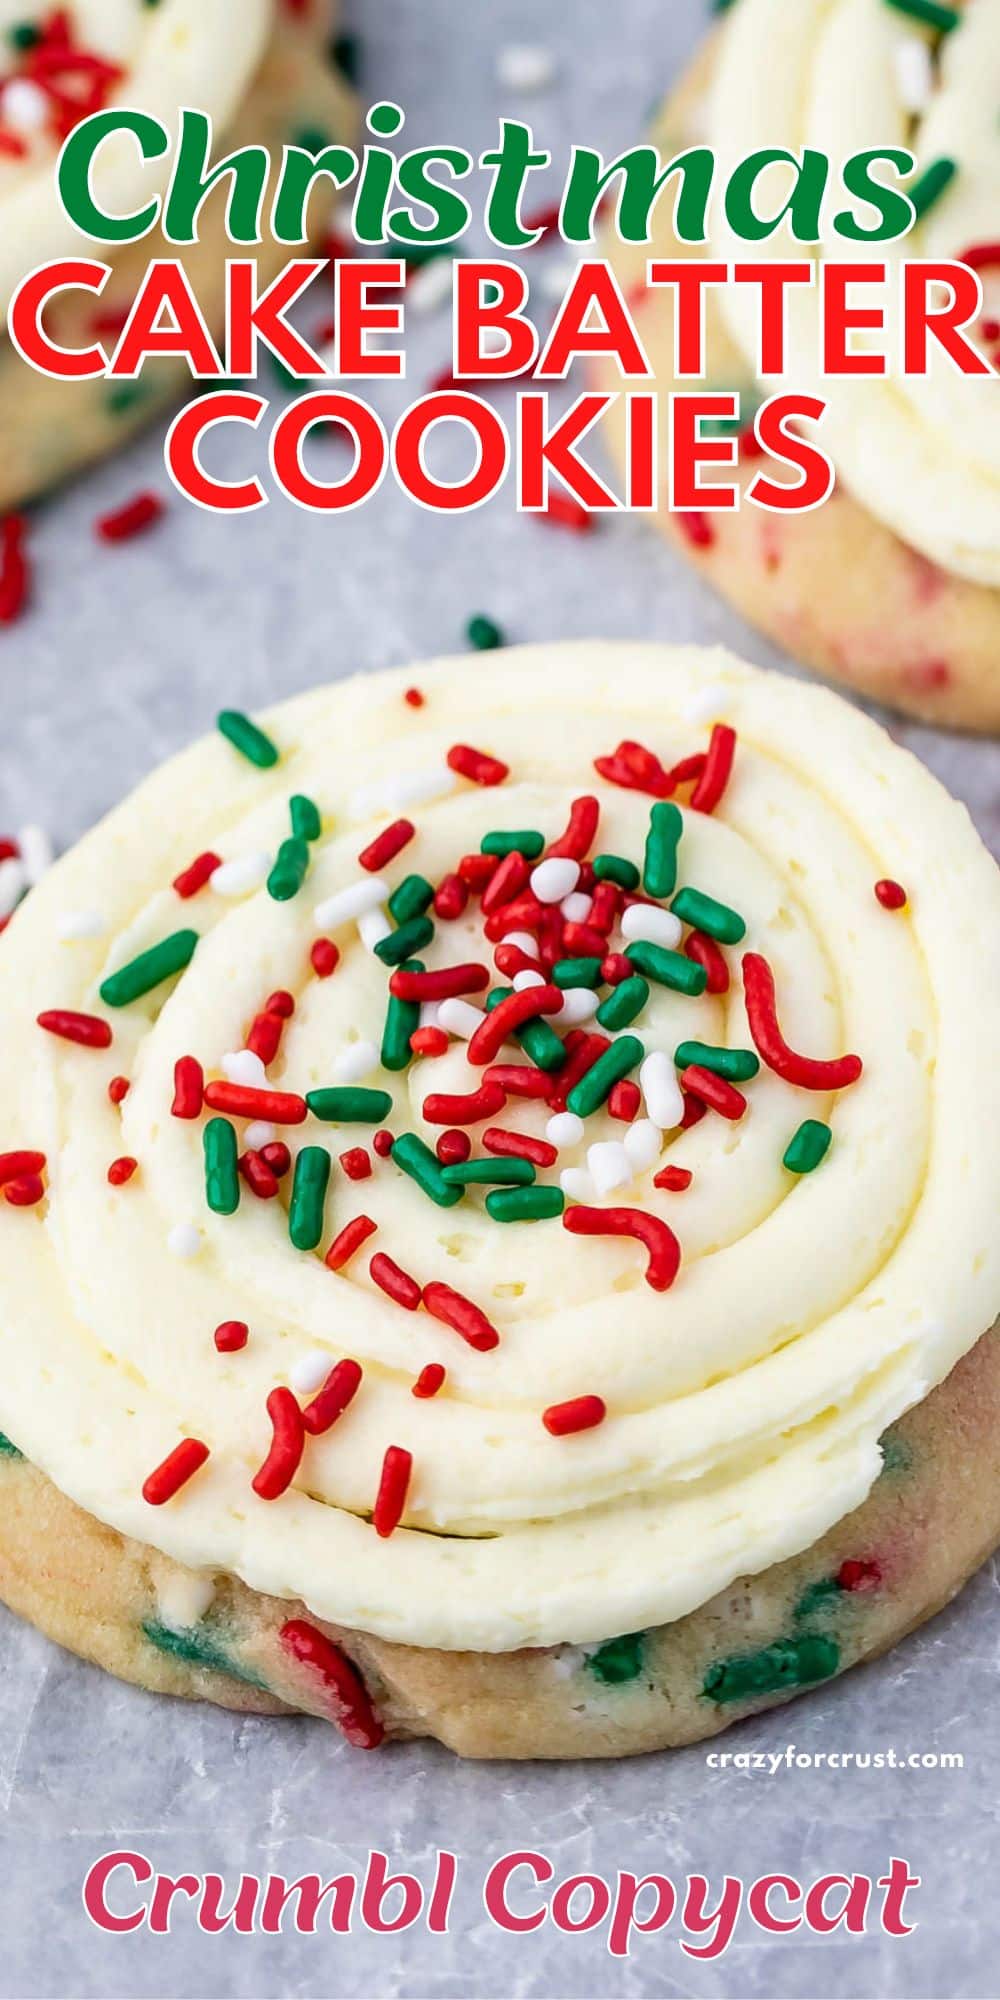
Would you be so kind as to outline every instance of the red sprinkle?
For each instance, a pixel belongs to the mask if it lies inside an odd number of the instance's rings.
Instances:
[[[714,811],[724,795],[732,770],[736,744],[736,733],[728,724],[714,724],[703,770],[695,785],[690,801],[692,809],[708,813]]]
[[[27,1173],[8,1180],[3,1187],[4,1198],[11,1206],[28,1208],[38,1205],[44,1197],[45,1190],[41,1177],[35,1173]]]
[[[556,1437],[566,1436],[599,1426],[604,1420],[607,1413],[605,1401],[597,1395],[582,1395],[562,1403],[550,1406],[543,1412],[542,1421],[549,1434]]]
[[[128,1094],[130,1087],[130,1079],[119,1075],[111,1079],[108,1086],[108,1095],[111,1102],[115,1104],[120,1104]]]
[[[249,1336],[249,1329],[247,1324],[238,1320],[228,1320],[219,1324],[215,1330],[214,1341],[217,1350],[224,1353],[240,1351],[246,1346]]]
[[[289,1487],[301,1461],[305,1440],[302,1411],[292,1391],[288,1387],[278,1386],[268,1395],[266,1407],[272,1426],[272,1442],[267,1457],[251,1482],[254,1490],[260,1498],[270,1501],[280,1497]]]
[[[729,1081],[701,1065],[688,1065],[680,1074],[679,1080],[682,1088],[700,1100],[723,1117],[731,1121],[737,1121],[745,1115],[747,1108],[747,1098]]]
[[[260,1058],[266,1068],[274,1059],[279,1049],[285,1023],[282,1015],[268,1011],[258,1015],[253,1022],[246,1038],[246,1047]]]
[[[283,1020],[291,1019],[295,1012],[295,998],[287,989],[277,989],[266,999],[264,1012],[278,1016]]]
[[[61,1009],[45,1010],[37,1016],[37,1024],[49,1033],[78,1045],[99,1049],[110,1047],[113,1038],[110,1024],[102,1019],[83,1013]]]
[[[376,1230],[377,1224],[365,1214],[361,1214],[346,1224],[331,1244],[324,1261],[330,1270],[339,1271],[346,1265],[360,1247]]]
[[[0,625],[11,624],[27,608],[31,584],[31,571],[24,545],[26,525],[23,515],[6,516],[0,525]]]
[[[117,1187],[125,1184],[133,1177],[137,1170],[138,1163],[135,1158],[128,1156],[122,1156],[113,1161],[107,1171],[107,1179],[110,1185]]]
[[[574,1205],[565,1209],[562,1216],[563,1226],[574,1235],[593,1236],[613,1235],[634,1237],[644,1245],[649,1254],[645,1276],[648,1284],[657,1291],[666,1291],[674,1283],[680,1263],[680,1246],[672,1230],[660,1219],[635,1208],[594,1208],[582,1205]]]
[[[906,890],[897,882],[888,878],[876,882],[874,891],[876,898],[882,907],[891,912],[904,908],[908,900]]]
[[[21,1149],[0,1154],[0,1187],[25,1175],[37,1176],[44,1172],[47,1162],[44,1152]]]
[[[714,545],[716,537],[714,527],[707,514],[701,510],[678,511],[675,517],[682,532],[693,546],[702,549],[706,549]]]
[[[635,790],[657,798],[668,798],[674,789],[673,775],[667,772],[658,758],[644,746],[631,740],[624,740],[618,746],[613,756],[595,758],[595,767],[600,775],[620,788]]]
[[[963,251],[959,261],[978,271],[996,266],[1000,268],[1000,241],[988,241],[970,247]]]
[[[591,911],[587,923],[588,927],[602,934],[606,943],[607,935],[614,926],[622,906],[623,894],[618,885],[608,880],[596,884],[593,894]]]
[[[684,1110],[679,1130],[688,1130],[695,1126],[707,1115],[708,1107],[706,1103],[688,1092],[683,1093]]]
[[[458,878],[472,893],[481,893],[500,866],[500,858],[491,854],[475,853],[461,857],[457,865]]]
[[[369,1266],[370,1274],[374,1282],[389,1298],[409,1311],[415,1311],[421,1302],[422,1289],[418,1282],[385,1253],[376,1253],[372,1258]]]
[[[877,1589],[882,1580],[881,1568],[876,1560],[846,1559],[836,1573],[836,1581],[840,1588],[849,1592],[862,1592]]]
[[[583,860],[589,852],[596,837],[600,815],[600,802],[590,794],[573,800],[565,832],[546,849],[547,857],[560,857]]]
[[[511,993],[492,1010],[476,1028],[468,1045],[467,1056],[471,1065],[479,1067],[493,1062],[506,1040],[530,1020],[559,1012],[565,999],[562,991],[554,985],[542,985]],[[501,1107],[495,1103],[489,1112],[481,1115],[491,1115]],[[446,1122],[464,1122],[457,1118]]]
[[[855,1082],[862,1075],[863,1065],[861,1058],[853,1054],[827,1061],[807,1058],[791,1050],[781,1034],[776,1014],[774,977],[766,960],[756,953],[745,953],[742,966],[747,1017],[754,1043],[763,1061],[784,1080],[800,1087],[820,1091],[839,1090]]]
[[[175,1091],[172,1107],[172,1116],[189,1120],[197,1119],[203,1107],[204,1081],[202,1065],[192,1056],[183,1056],[176,1061],[174,1071]]]
[[[289,1172],[291,1165],[291,1155],[288,1147],[283,1141],[272,1141],[260,1149],[260,1156],[279,1181]]]
[[[469,887],[459,874],[451,873],[443,878],[435,893],[433,904],[435,915],[442,921],[454,921],[462,914],[469,900]]]
[[[484,1082],[477,1091],[464,1094],[431,1093],[425,1100],[423,1106],[423,1117],[428,1123],[447,1126],[472,1124],[493,1116],[504,1108],[505,1096],[499,1084]]]
[[[496,1156],[506,1156],[524,1159],[541,1168],[548,1168],[554,1165],[558,1157],[557,1149],[549,1143],[526,1134],[493,1126],[487,1129],[482,1136],[482,1143],[486,1151]]]
[[[425,705],[426,698],[419,688],[415,687],[409,687],[404,694],[404,699],[408,705],[415,708],[419,708]]]
[[[303,1123],[309,1113],[305,1098],[293,1093],[287,1093],[233,1083],[228,1081],[217,1081],[206,1085],[204,1092],[204,1102],[211,1109],[234,1116],[281,1125],[294,1125]]]
[[[583,1030],[574,1030],[566,1037],[567,1061],[554,1076],[548,1078],[547,1104],[552,1111],[564,1111],[569,1093],[610,1045],[610,1039],[599,1032],[588,1033]]]
[[[378,1491],[373,1509],[372,1524],[377,1535],[383,1539],[388,1538],[398,1526],[404,1512],[412,1470],[412,1454],[404,1448],[394,1445],[388,1447],[384,1457]]]
[[[484,935],[492,943],[500,942],[514,930],[538,931],[546,918],[547,907],[532,894],[528,893],[503,905],[485,920]]]
[[[730,983],[729,969],[724,954],[715,940],[700,932],[692,931],[684,945],[684,952],[687,957],[704,968],[707,976],[706,992],[714,995],[728,992]]]
[[[500,1336],[481,1309],[455,1290],[441,1282],[432,1281],[423,1288],[423,1305],[431,1315],[457,1332],[474,1349],[481,1352],[490,1351],[498,1345]]]
[[[618,1081],[613,1087],[608,1098],[608,1110],[611,1117],[622,1122],[631,1123],[637,1115],[641,1104],[641,1092],[634,1080],[626,1078]]]
[[[467,1132],[450,1129],[441,1133],[436,1141],[435,1150],[438,1159],[444,1165],[462,1164],[470,1157],[472,1148],[471,1140]]]
[[[165,510],[165,503],[160,496],[150,491],[144,491],[120,507],[98,518],[94,526],[98,538],[106,543],[113,544],[128,540],[148,529],[157,522]]]
[[[255,1196],[261,1199],[273,1199],[279,1193],[279,1181],[273,1170],[264,1159],[260,1151],[247,1151],[240,1156],[238,1162],[238,1170]]]
[[[602,961],[600,972],[602,982],[609,985],[616,986],[632,975],[633,968],[631,963],[623,953],[610,953]]]
[[[173,887],[176,893],[184,900],[190,899],[206,886],[214,872],[221,864],[220,857],[212,851],[206,851],[197,857],[190,865],[174,878]]]
[[[327,938],[317,938],[310,949],[310,963],[317,977],[325,979],[331,976],[335,970],[340,958],[340,952],[338,946]]]
[[[480,963],[465,963],[429,972],[396,968],[389,980],[389,991],[398,999],[410,1002],[432,1002],[485,990],[490,985],[490,975],[487,967]]]
[[[520,894],[529,882],[531,870],[525,857],[518,850],[513,850],[500,860],[482,894],[482,908],[484,915],[492,915]]]
[[[508,943],[501,943],[496,946],[494,952],[494,963],[497,969],[505,979],[512,980],[518,972],[529,970],[535,972],[541,972],[541,964],[539,959],[529,956],[520,946]]]
[[[435,1362],[425,1365],[411,1388],[411,1394],[417,1399],[430,1399],[438,1393],[446,1379],[446,1371],[443,1365]]]
[[[391,1155],[394,1141],[392,1133],[383,1128],[379,1130],[374,1134],[372,1142],[373,1149],[378,1157],[386,1158]]]
[[[684,1191],[690,1186],[693,1178],[691,1171],[683,1168],[667,1165],[654,1177],[653,1184],[656,1188],[676,1192]]]
[[[413,1032],[409,1039],[409,1045],[413,1053],[424,1058],[436,1059],[446,1054],[450,1046],[450,1040],[444,1030],[436,1026],[429,1025]]]
[[[534,1066],[518,1064],[493,1064],[485,1071],[484,1084],[496,1084],[504,1094],[531,1099],[545,1100],[552,1088],[552,1076]]]
[[[415,828],[412,822],[404,817],[385,828],[358,856],[358,862],[366,871],[375,873],[392,861],[415,836]]]
[[[347,1178],[353,1181],[360,1181],[369,1178],[373,1171],[370,1155],[364,1147],[359,1146],[347,1150],[339,1156],[339,1162]]]
[[[302,1411],[303,1426],[309,1435],[321,1435],[328,1431],[348,1407],[357,1392],[362,1379],[362,1369],[354,1359],[344,1359],[334,1365],[315,1397]]]
[[[315,1627],[303,1620],[290,1620],[282,1627],[279,1636],[280,1643],[296,1662],[319,1678],[328,1696],[333,1720],[348,1742],[355,1748],[374,1749],[384,1740],[384,1729],[358,1673],[341,1649]]]
[[[149,1505],[158,1506],[170,1500],[204,1464],[210,1455],[208,1446],[195,1438],[185,1438],[147,1478],[142,1487],[142,1496]]]
[[[499,759],[465,745],[458,744],[451,747],[447,752],[446,761],[450,769],[474,783],[486,787],[492,787],[500,784],[509,776],[509,767]]]
[[[592,532],[596,525],[595,516],[576,501],[566,495],[555,493],[549,496],[546,506],[537,517],[555,526],[580,534]]]

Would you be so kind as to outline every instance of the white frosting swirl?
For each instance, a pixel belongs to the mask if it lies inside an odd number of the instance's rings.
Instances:
[[[894,245],[850,243],[834,231],[831,218],[845,204],[835,174],[819,256],[855,262],[885,261],[891,274],[903,259],[955,259],[975,245],[998,240],[1000,168],[1000,0],[967,0],[961,23],[941,44],[939,84],[923,117],[914,121],[905,106],[898,59],[900,46],[921,30],[884,0],[772,0],[739,0],[724,29],[710,100],[707,139],[717,150],[721,180],[743,156],[762,147],[820,148],[834,163],[871,146],[910,146],[922,169],[943,156],[955,160],[959,171],[943,195],[905,240]],[[789,347],[785,377],[768,384],[812,393],[829,404],[821,435],[848,490],[903,539],[957,575],[991,586],[1000,585],[1000,406],[995,377],[961,378],[941,349],[934,348],[929,376],[903,378],[891,359],[887,377],[838,380],[820,375],[818,293],[799,290],[789,299]],[[753,290],[730,287],[722,299],[725,317],[752,370],[756,353],[756,316]],[[720,211],[713,217],[711,253],[726,260],[748,259],[748,246],[733,235]],[[753,259],[802,257],[807,253],[784,226],[752,249]],[[788,170],[777,166],[762,178],[759,207],[768,213],[768,185],[778,207],[788,192]],[[858,305],[885,303],[880,288],[856,285],[851,298]],[[897,317],[890,313],[886,348],[890,356],[900,353]],[[877,339],[859,333],[858,348]]]
[[[275,770],[256,771],[215,736],[168,764],[49,873],[17,915],[0,951],[2,1146],[40,1146],[51,1162],[44,1210],[0,1209],[0,1426],[73,1498],[100,1518],[191,1566],[230,1571],[333,1622],[426,1646],[492,1649],[595,1639],[681,1616],[732,1580],[805,1547],[861,1500],[879,1471],[878,1435],[972,1346],[1000,1300],[1000,1084],[994,1059],[1000,989],[1000,887],[964,811],[875,725],[831,695],[696,649],[572,644],[359,679],[294,700],[263,720],[283,753]],[[273,987],[299,996],[271,1080],[302,1091],[330,1082],[335,1054],[353,1037],[379,1041],[387,976],[347,924],[334,977],[309,975],[315,906],[357,875],[356,854],[383,821],[351,822],[353,791],[440,769],[449,743],[468,741],[509,761],[511,779],[498,791],[460,784],[412,808],[418,836],[388,871],[439,877],[493,825],[561,832],[573,796],[594,789],[603,803],[598,849],[641,857],[650,800],[596,782],[592,761],[626,734],[670,761],[704,745],[706,704],[740,732],[735,772],[718,814],[685,813],[680,877],[737,908],[775,972],[787,1038],[820,1057],[855,1048],[865,1060],[863,1079],[831,1102],[760,1072],[738,1125],[712,1115],[669,1141],[669,1159],[695,1175],[683,1196],[654,1191],[651,1167],[625,1198],[669,1219],[684,1246],[680,1276],[667,1295],[649,1289],[636,1243],[572,1238],[557,1221],[498,1226],[475,1191],[447,1212],[432,1205],[389,1161],[358,1187],[335,1169],[320,1253],[293,1251],[282,1203],[244,1198],[233,1218],[206,1211],[200,1126],[170,1117],[175,1058],[193,1053],[216,1075]],[[362,1362],[362,1391],[333,1432],[310,1442],[294,1487],[277,1502],[256,1499],[250,1481],[270,1441],[264,1399],[318,1351]],[[260,890],[179,902],[171,877],[203,848],[231,857],[277,847],[295,791],[315,797],[327,820],[306,889],[283,905]],[[53,1005],[93,1009],[106,972],[181,924],[203,932],[192,963],[172,988],[114,1014],[115,1046],[100,1054],[44,1036],[34,1016]],[[488,1312],[502,1341],[482,1354],[424,1313],[408,1314],[374,1288],[366,1266],[379,1248],[424,1282],[448,1281]],[[682,1037],[749,1045],[735,950],[730,994],[693,1000],[657,987],[635,1031],[670,1056]],[[375,1078],[395,1095],[392,1128],[419,1130],[426,1091],[469,1088],[464,1049]],[[388,1443],[414,1453],[406,1526],[380,1542],[367,1519]],[[211,1445],[209,1463],[166,1507],[143,1502],[142,1480],[184,1434]],[[796,1181],[781,1166],[786,1141],[805,1116],[830,1119],[834,1146],[818,1172]],[[605,1397],[608,1421],[576,1438],[549,1438],[539,1419],[544,1406],[586,1392]],[[341,1275],[324,1268],[321,1249],[360,1210],[379,1232]],[[438,926],[428,965],[483,955],[476,918]],[[446,1364],[447,1386],[431,1403],[413,1400],[413,1378],[432,1359]],[[913,907],[893,916],[874,900],[875,879],[901,878]],[[243,1352],[219,1355],[212,1330],[233,1317],[252,1329]],[[62,914],[100,909],[108,932],[66,939]],[[360,1134],[311,1123],[288,1134],[343,1150]],[[178,1262],[166,1243],[178,1223],[201,1231],[200,1255]],[[541,1133],[545,1107],[512,1101],[503,1122]],[[107,1163],[124,1152],[141,1163],[126,1187],[108,1187]],[[133,1079],[120,1112],[106,1097],[116,1071]],[[402,700],[413,678],[428,695],[420,710]],[[622,1134],[600,1113],[588,1139]]]

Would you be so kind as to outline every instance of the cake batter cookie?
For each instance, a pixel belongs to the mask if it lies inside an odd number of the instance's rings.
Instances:
[[[1000,1005],[1000,886],[967,817],[909,755],[834,696],[696,649],[578,645],[506,651],[488,678],[473,659],[355,680],[290,702],[258,722],[228,711],[216,736],[169,763],[47,875],[13,917],[0,959],[6,1037],[0,1056],[0,1596],[62,1643],[143,1686],[259,1710],[298,1709],[333,1719],[357,1745],[428,1733],[471,1756],[615,1755],[694,1740],[880,1652],[949,1599],[1000,1538],[997,1192],[1000,1188],[1000,1091],[991,1057]]]
[[[817,374],[817,294],[798,293],[789,303],[790,360],[786,377],[764,384],[755,379],[754,295],[732,288],[707,292],[708,387],[741,394],[740,492],[761,468],[751,429],[756,404],[779,388],[814,394],[829,405],[817,435],[837,468],[837,490],[821,509],[782,517],[743,503],[737,513],[657,514],[656,521],[671,541],[749,618],[802,662],[858,691],[935,724],[992,732],[1000,728],[1000,410],[995,378],[960,378],[940,353],[928,378],[830,380]],[[995,363],[1000,319],[1000,269],[995,192],[1000,164],[1000,132],[994,114],[1000,82],[1000,0],[968,0],[944,38],[887,0],[804,0],[792,10],[777,0],[737,0],[657,117],[651,137],[666,159],[706,142],[716,149],[720,182],[737,159],[760,147],[818,145],[836,160],[868,145],[911,147],[922,171],[949,160],[956,171],[902,244],[868,246],[829,236],[816,254],[852,259],[965,258],[981,270],[986,309],[973,335]],[[652,243],[626,247],[610,236],[603,247],[627,292],[661,395],[696,386],[675,376],[672,293],[644,286],[648,257],[709,256],[731,262],[750,254],[716,219],[704,247],[676,240],[668,194],[657,205]],[[754,258],[808,255],[780,232],[752,248]],[[607,416],[615,455],[624,464],[625,438],[621,412]],[[601,365],[598,386],[620,391],[618,371]],[[916,110],[914,77],[924,78]]]
[[[46,312],[46,329],[55,342],[74,349],[101,337],[110,355],[149,261],[165,256],[182,262],[212,332],[223,331],[226,259],[234,254],[225,229],[227,183],[221,182],[200,211],[198,243],[179,249],[155,230],[133,246],[91,245],[66,218],[58,203],[54,168],[60,144],[80,115],[118,103],[153,112],[171,126],[187,104],[212,116],[217,154],[257,142],[279,157],[284,144],[350,139],[354,123],[353,99],[330,59],[330,11],[324,0],[293,7],[284,0],[243,0],[235,10],[226,0],[163,0],[153,9],[139,0],[96,0],[59,10],[29,0],[0,44],[0,299],[3,323],[13,290],[27,271],[56,257],[95,254],[114,267],[100,300],[84,292],[60,293]],[[19,507],[56,482],[117,447],[153,416],[193,391],[187,364],[165,356],[146,363],[138,381],[58,383],[35,373],[0,334],[0,512]],[[116,186],[120,208],[135,207],[137,196],[163,192],[170,159],[135,169],[135,183]],[[262,288],[282,269],[291,253],[267,236],[254,250]],[[308,214],[315,241],[328,220],[328,204],[318,188]]]

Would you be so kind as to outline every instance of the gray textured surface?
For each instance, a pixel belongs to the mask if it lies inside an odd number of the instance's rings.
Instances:
[[[979,1996],[995,1990],[996,1925],[988,1861],[996,1856],[997,1575],[985,1570],[954,1608],[880,1664],[726,1739],[730,1748],[961,1751],[962,1771],[727,1773],[709,1769],[702,1749],[617,1767],[463,1767],[432,1746],[361,1758],[316,1723],[244,1721],[147,1697],[84,1667],[5,1615],[0,1618],[0,1993],[7,1996],[242,1995],[742,1995]],[[518,639],[600,634],[724,640],[765,665],[778,658],[688,576],[641,525],[621,521],[583,543],[514,517],[505,499],[464,521],[429,520],[386,488],[373,506],[334,525],[276,504],[250,521],[222,524],[177,503],[158,534],[114,553],[95,549],[94,514],[145,483],[164,485],[156,437],[49,504],[37,520],[38,611],[0,641],[7,700],[0,819],[40,818],[65,846],[152,764],[208,725],[221,697],[249,708],[324,678],[458,648],[469,611],[485,609]],[[528,105],[546,142],[623,143],[700,30],[701,0],[574,0],[571,6],[507,0],[470,8],[455,0],[356,0],[367,44],[367,88],[401,95],[415,136],[484,143],[499,105],[493,52],[508,40],[542,40],[559,51],[558,84]],[[547,1851],[559,1875],[585,1870],[753,1875],[769,1870],[879,1872],[896,1853],[924,1880],[911,1905],[920,1927],[911,1940],[763,1938],[744,1917],[723,1960],[698,1965],[681,1952],[676,1921],[665,1936],[639,1939],[627,1964],[609,1959],[603,1935],[501,1937],[484,1918],[480,1885],[491,1860],[524,1845]],[[452,1934],[201,1938],[182,1908],[168,1937],[101,1938],[86,1925],[79,1894],[86,1868],[103,1850],[138,1846],[163,1870],[331,1875],[362,1866],[371,1847],[426,1877],[438,1846],[461,1857]],[[900,732],[963,798],[997,845],[1000,748]],[[411,381],[421,382],[448,359],[445,321],[422,321],[412,346]]]

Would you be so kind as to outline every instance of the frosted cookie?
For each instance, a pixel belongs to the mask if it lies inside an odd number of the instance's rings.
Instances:
[[[0,1144],[0,1595],[64,1644],[153,1689],[330,1716],[356,1744],[428,1732],[471,1756],[615,1754],[693,1740],[880,1651],[944,1603],[1000,1537],[998,1299],[1000,888],[964,810],[872,723],[831,695],[696,649],[576,644],[507,652],[340,683],[252,720],[228,711],[216,735],[165,766],[46,876],[15,915],[0,953]]]
[[[838,471],[836,494],[816,512],[784,518],[744,504],[736,514],[657,515],[662,530],[737,607],[795,656],[833,679],[930,722],[985,731],[1000,729],[1000,403],[994,378],[960,378],[940,351],[928,378],[826,380],[817,374],[816,294],[798,291],[789,301],[790,364],[782,384],[755,381],[756,337],[752,288],[708,291],[709,387],[740,392],[742,420],[749,430],[758,401],[781,385],[818,396],[829,405],[818,435]],[[651,136],[667,159],[698,143],[715,147],[721,178],[737,159],[760,147],[816,145],[837,159],[870,145],[909,145],[926,173],[949,161],[955,168],[903,244],[866,246],[830,236],[817,253],[853,259],[964,258],[981,269],[986,306],[974,336],[994,361],[1000,346],[1000,264],[996,204],[1000,138],[995,112],[1000,86],[1000,3],[974,0],[952,12],[957,25],[944,36],[889,0],[806,0],[791,10],[779,0],[738,0],[659,114]],[[669,194],[658,204],[650,246],[603,245],[625,288],[661,394],[694,386],[675,378],[672,293],[644,288],[647,257],[703,255],[674,238]],[[704,254],[730,262],[751,255],[716,217]],[[807,255],[780,233],[752,248],[753,258]],[[752,434],[743,433],[739,479],[743,488],[761,468]],[[621,415],[608,417],[618,458],[625,450]],[[622,388],[616,369],[600,373],[600,387]]]
[[[208,199],[199,219],[200,242],[179,250],[155,230],[133,246],[89,245],[59,207],[54,171],[59,147],[80,116],[119,103],[151,112],[175,129],[180,108],[190,105],[212,117],[217,152],[258,142],[279,153],[286,142],[317,144],[353,130],[353,99],[328,59],[329,11],[324,0],[294,7],[285,0],[243,0],[236,10],[224,0],[94,0],[87,6],[55,10],[39,0],[28,0],[0,41],[0,315],[4,323],[12,291],[28,270],[60,256],[94,254],[115,267],[99,301],[91,293],[61,293],[46,312],[45,325],[53,340],[70,348],[90,345],[97,335],[111,353],[148,263],[161,256],[182,261],[211,330],[222,331],[226,258],[235,254],[225,232],[225,181]],[[0,336],[0,512],[13,508],[121,443],[150,417],[192,389],[187,365],[166,357],[146,364],[138,381],[58,383],[36,374]],[[135,168],[135,183],[115,188],[121,210],[164,190],[170,159]],[[284,266],[290,249],[266,238],[255,250],[262,288]],[[327,219],[320,192],[308,211],[315,232]]]

